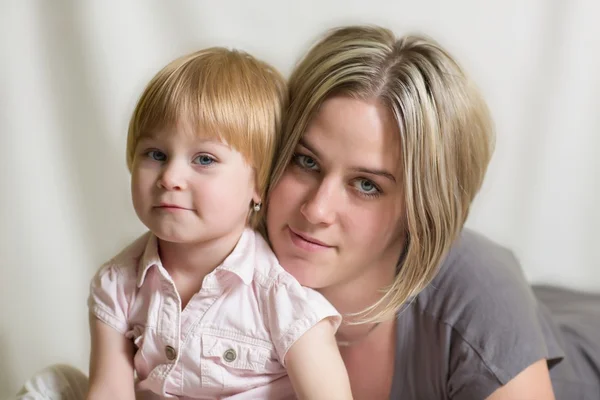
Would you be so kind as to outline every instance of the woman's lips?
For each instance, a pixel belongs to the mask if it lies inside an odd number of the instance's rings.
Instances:
[[[301,249],[312,252],[317,251],[321,251],[329,249],[333,247],[308,235],[301,232],[294,231],[292,228],[288,227],[289,234],[292,242]]]

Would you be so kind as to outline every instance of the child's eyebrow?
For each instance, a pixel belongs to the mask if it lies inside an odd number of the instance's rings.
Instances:
[[[197,144],[201,144],[203,145],[208,144],[215,145],[229,149],[230,145],[223,140],[217,137],[196,137],[194,141]],[[144,143],[150,141],[150,142],[159,141],[164,137],[164,135],[156,132],[151,132],[143,134],[138,140],[138,143]]]
[[[157,132],[151,131],[153,132],[145,132],[141,134],[138,140],[140,141],[147,140],[155,140],[159,139],[159,136]]]
[[[198,140],[200,141],[199,142],[204,144],[205,143],[215,144],[216,145],[227,148],[230,148],[230,146],[224,141],[220,139],[216,138],[202,138]]]

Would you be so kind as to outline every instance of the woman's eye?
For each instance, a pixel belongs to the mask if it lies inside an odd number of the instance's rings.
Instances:
[[[152,150],[148,152],[147,151],[147,156],[151,159],[156,161],[160,161],[161,162],[166,160],[167,159],[166,154],[163,153],[163,152],[156,150]]]
[[[317,170],[319,168],[315,159],[309,156],[300,154],[295,154],[294,157],[294,162],[299,166],[305,169],[313,170]]]
[[[367,179],[362,178],[356,180],[353,185],[361,194],[368,196],[378,196],[381,192],[377,185],[371,181]]]
[[[196,165],[197,164],[204,166],[208,166],[214,163],[215,161],[215,159],[207,155],[199,155],[201,156],[197,156],[193,161]]]

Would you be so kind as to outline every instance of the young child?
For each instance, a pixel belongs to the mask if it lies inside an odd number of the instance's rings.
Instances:
[[[91,283],[89,302],[92,340],[89,399],[130,399],[146,390],[163,397],[215,399],[219,398],[252,399],[281,398],[291,393],[290,381],[298,398],[329,399],[351,398],[349,380],[334,337],[342,318],[319,293],[303,287],[282,269],[265,240],[253,230],[259,221],[286,97],[285,82],[275,69],[243,52],[211,48],[177,59],[160,71],[146,87],[131,118],[127,143],[127,161],[131,174],[131,193],[136,214],[149,230],[101,268]]]

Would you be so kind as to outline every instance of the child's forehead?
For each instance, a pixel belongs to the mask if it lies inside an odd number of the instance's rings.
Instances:
[[[229,143],[227,141],[218,131],[213,129],[191,128],[188,126],[174,125],[169,127],[156,128],[143,132],[140,137],[140,141],[144,140],[169,141],[178,141],[190,143],[202,143],[209,142],[223,145],[230,147]]]

